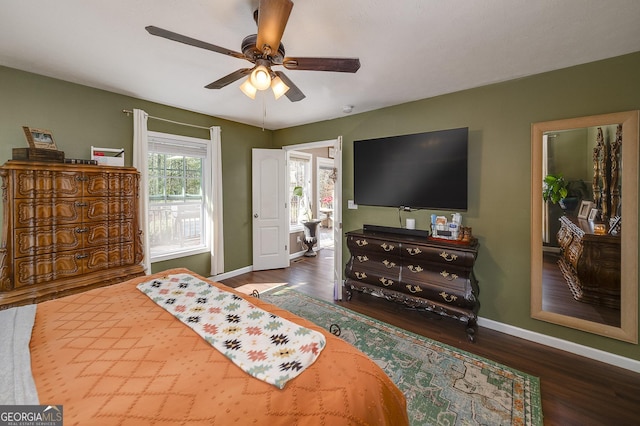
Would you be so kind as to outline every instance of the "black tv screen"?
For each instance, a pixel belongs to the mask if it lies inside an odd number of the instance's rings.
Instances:
[[[468,145],[468,128],[453,129],[356,141],[354,143],[354,200],[356,204],[373,206],[404,207],[445,210],[466,210],[468,185],[467,181]]]

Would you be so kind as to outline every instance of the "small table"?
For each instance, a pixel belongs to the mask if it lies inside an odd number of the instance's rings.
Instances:
[[[327,208],[321,208],[320,207],[319,212],[325,216],[322,220],[322,226],[326,228],[331,228],[332,226],[332,219],[333,209]]]

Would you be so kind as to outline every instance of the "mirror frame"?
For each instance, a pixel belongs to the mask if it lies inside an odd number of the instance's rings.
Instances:
[[[639,118],[640,110],[629,111],[544,122],[532,123],[531,134],[532,160],[531,195],[531,317],[540,320],[632,343],[638,343],[638,166]],[[563,130],[610,125],[622,123],[622,202],[623,232],[621,236],[621,323],[620,328],[542,310],[542,271],[543,265],[542,226],[543,190],[542,163],[542,138],[544,133]]]

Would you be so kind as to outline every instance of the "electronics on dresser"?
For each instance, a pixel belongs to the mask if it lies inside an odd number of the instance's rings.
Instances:
[[[376,225],[370,225],[366,224],[362,226],[364,232],[375,232],[397,234],[408,236],[422,237],[426,238],[429,237],[429,231],[425,230],[400,228]]]
[[[356,204],[361,205],[394,207],[405,206],[416,208],[450,210],[467,210],[468,174],[468,127],[454,129],[354,141],[354,200]]]

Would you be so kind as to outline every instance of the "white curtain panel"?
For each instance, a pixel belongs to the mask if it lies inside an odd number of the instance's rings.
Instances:
[[[215,276],[224,272],[224,248],[223,225],[223,202],[222,179],[221,139],[221,131],[220,127],[215,126],[210,128],[210,137],[212,145],[212,171],[210,175],[211,182],[210,183],[212,199],[209,207],[213,225],[210,235],[211,253],[211,276]]]
[[[138,109],[133,109],[134,118],[133,153],[132,161],[133,165],[140,172],[139,215],[139,226],[143,233],[142,237],[143,247],[143,259],[142,264],[147,275],[151,273],[151,265],[149,253],[148,212],[148,201],[149,197],[147,160],[148,156],[148,138],[147,127],[148,115],[145,111]]]

